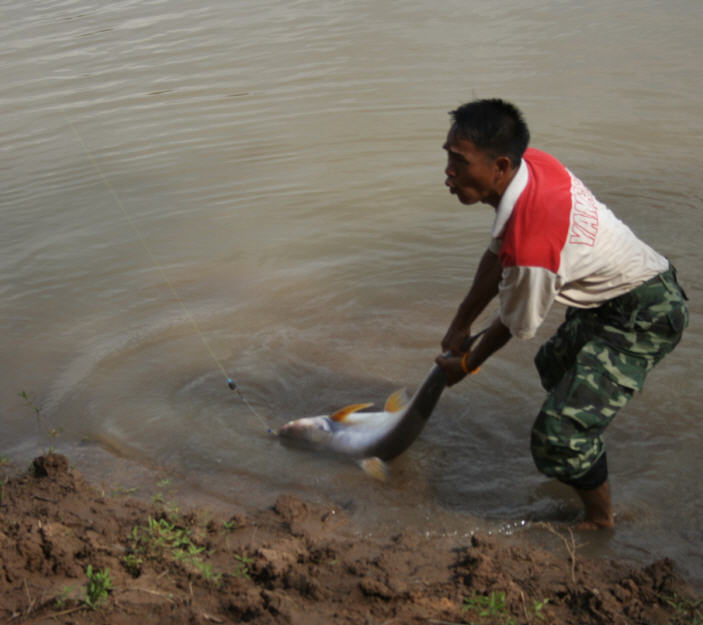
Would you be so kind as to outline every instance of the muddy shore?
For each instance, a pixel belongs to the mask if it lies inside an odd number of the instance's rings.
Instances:
[[[29,472],[11,475],[5,467],[0,492],[0,623],[130,624],[217,623],[289,624],[448,625],[460,623],[490,624],[690,624],[702,622],[701,600],[668,559],[641,566],[609,560],[592,560],[580,557],[576,538],[564,527],[544,526],[564,547],[553,553],[480,535],[466,539],[428,537],[408,532],[379,539],[350,538],[342,509],[313,505],[291,496],[281,496],[271,510],[220,517],[204,510],[179,510],[172,504],[145,502],[117,492],[108,496],[85,481],[63,455],[49,454],[36,458]]]

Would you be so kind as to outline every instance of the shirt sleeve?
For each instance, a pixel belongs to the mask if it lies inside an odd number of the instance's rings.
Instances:
[[[501,239],[499,238],[492,237],[489,244],[488,249],[490,251],[496,255],[499,255],[501,244]]]
[[[533,337],[549,312],[558,291],[558,278],[557,274],[541,267],[530,267],[512,266],[503,269],[501,281],[499,286],[500,308],[500,318],[502,322],[510,331],[513,336],[520,339],[528,339]]]

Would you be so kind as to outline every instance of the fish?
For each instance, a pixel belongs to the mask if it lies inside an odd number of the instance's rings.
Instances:
[[[409,402],[403,388],[389,395],[382,412],[364,412],[373,403],[358,403],[347,406],[329,415],[300,418],[287,422],[276,433],[283,443],[315,450],[323,450],[355,460],[369,476],[384,481],[388,474],[387,462],[403,453],[417,438],[425,426],[434,409],[447,382],[444,372],[435,364]]]

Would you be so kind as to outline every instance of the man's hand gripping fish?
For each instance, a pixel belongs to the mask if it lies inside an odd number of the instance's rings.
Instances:
[[[404,390],[396,391],[388,397],[382,412],[359,412],[373,404],[363,403],[350,405],[332,414],[303,418],[291,421],[282,426],[277,433],[283,442],[316,450],[326,450],[355,459],[366,473],[377,479],[384,480],[388,472],[386,462],[398,456],[412,444],[424,427],[438,401],[447,381],[444,372],[435,364],[424,381],[408,403]],[[466,342],[467,351],[479,335],[475,335]]]

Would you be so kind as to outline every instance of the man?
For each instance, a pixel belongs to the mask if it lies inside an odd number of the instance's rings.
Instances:
[[[514,336],[523,340],[533,337],[555,301],[568,305],[566,318],[553,337],[540,348],[535,361],[543,385],[548,394],[532,429],[531,451],[538,470],[575,488],[585,507],[585,520],[578,529],[613,528],[614,521],[602,433],[617,411],[629,401],[635,390],[641,390],[647,372],[677,344],[688,321],[686,296],[677,283],[675,271],[665,258],[641,241],[566,168],[549,154],[527,147],[530,134],[520,112],[506,101],[496,99],[471,101],[451,113],[453,122],[443,147],[447,153],[446,184],[463,204],[487,203],[496,209],[490,245],[481,259],[470,290],[459,307],[441,344],[452,356],[436,358],[451,386],[478,369],[481,364]],[[497,294],[501,312],[471,353],[461,348],[471,333],[471,324]]]

